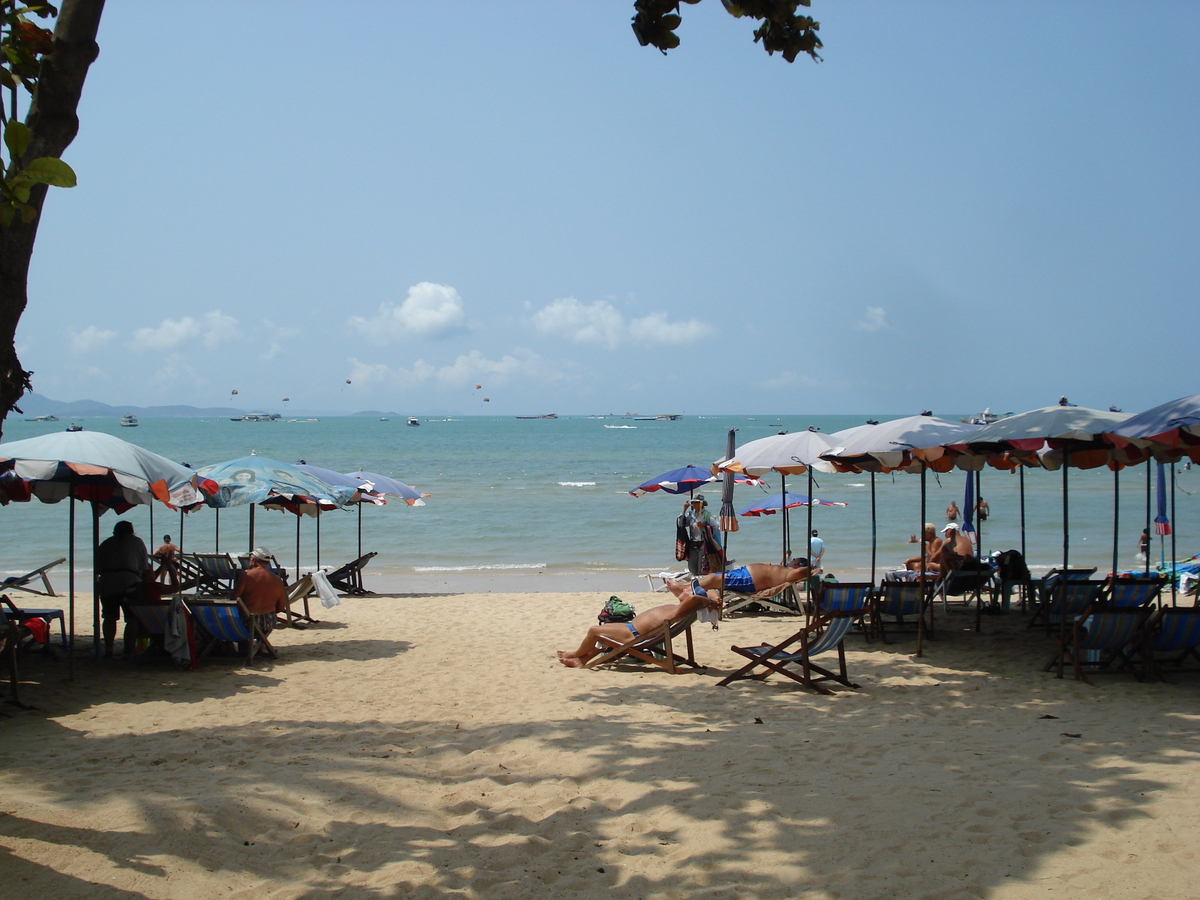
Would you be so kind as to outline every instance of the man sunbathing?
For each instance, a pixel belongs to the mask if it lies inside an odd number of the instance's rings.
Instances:
[[[704,593],[694,594],[689,587],[685,596],[679,598],[679,603],[659,606],[638,614],[628,623],[609,623],[590,627],[579,648],[572,652],[559,651],[557,655],[562,665],[575,668],[582,667],[592,658],[608,648],[597,643],[601,636],[613,639],[623,643],[631,638],[638,638],[666,622],[675,623],[681,621],[693,612],[704,608],[719,609],[716,597],[708,597]]]
[[[822,569],[808,567],[807,560],[798,557],[792,560],[788,566],[765,564],[752,564],[729,570],[724,573],[724,590],[742,593],[754,593],[782,587],[790,583],[804,580]],[[665,581],[667,588],[682,601],[692,592],[697,584],[702,591],[719,590],[722,585],[722,572],[703,576],[690,582]]]

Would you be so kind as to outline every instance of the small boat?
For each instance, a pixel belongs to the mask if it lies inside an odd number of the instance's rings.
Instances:
[[[548,413],[550,414],[532,415],[525,415],[517,416],[514,418],[525,420],[558,419],[558,415],[554,413]]]
[[[82,432],[84,429],[80,426],[78,424],[72,423],[64,430],[67,432]]]
[[[1012,413],[998,414],[991,413],[990,406],[982,412],[966,419],[960,419],[963,424],[984,425],[988,425],[1008,416]]]
[[[55,422],[60,421],[58,417],[51,414],[28,418],[25,421],[36,422]]]
[[[413,416],[407,417],[406,425],[413,427],[419,427],[421,424],[418,418]]]
[[[633,421],[656,421],[656,416],[636,416]]]
[[[281,414],[261,413],[249,413],[239,417],[231,417],[231,421],[240,422],[262,422],[275,421],[281,418]]]
[[[385,416],[386,417],[380,417],[379,421],[384,422],[389,421],[389,418]]]
[[[139,423],[135,415],[129,414],[121,416],[120,423],[120,427],[138,427]]]
[[[677,414],[660,414],[654,417],[659,421],[680,421],[683,415]]]

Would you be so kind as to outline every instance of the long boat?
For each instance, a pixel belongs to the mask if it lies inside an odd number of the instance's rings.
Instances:
[[[549,419],[556,419],[559,417],[554,413],[548,413],[550,414],[532,415],[519,415],[514,418],[518,419],[526,420]]]

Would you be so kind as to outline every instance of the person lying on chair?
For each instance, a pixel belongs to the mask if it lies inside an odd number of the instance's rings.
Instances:
[[[719,609],[716,596],[710,598],[702,593],[693,593],[689,588],[685,597],[681,597],[679,603],[662,605],[638,614],[630,622],[595,625],[589,628],[580,646],[573,652],[558,651],[558,659],[565,666],[576,668],[582,667],[604,649],[596,644],[601,636],[623,642],[640,637],[667,622],[673,624],[702,609]]]
[[[703,576],[691,582],[666,581],[666,587],[682,601],[698,587],[702,592],[722,589],[740,593],[754,593],[782,587],[790,583],[806,580],[810,575],[822,571],[819,567],[813,568],[808,565],[808,560],[801,556],[791,560],[788,566],[768,564],[753,564]]]

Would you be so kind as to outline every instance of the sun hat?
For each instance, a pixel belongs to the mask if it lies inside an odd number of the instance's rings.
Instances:
[[[263,547],[259,547],[251,550],[251,556],[261,561],[270,561],[272,557],[270,551]]]
[[[957,523],[949,523],[943,527],[942,532],[944,533],[951,530],[958,531],[959,527]]]

